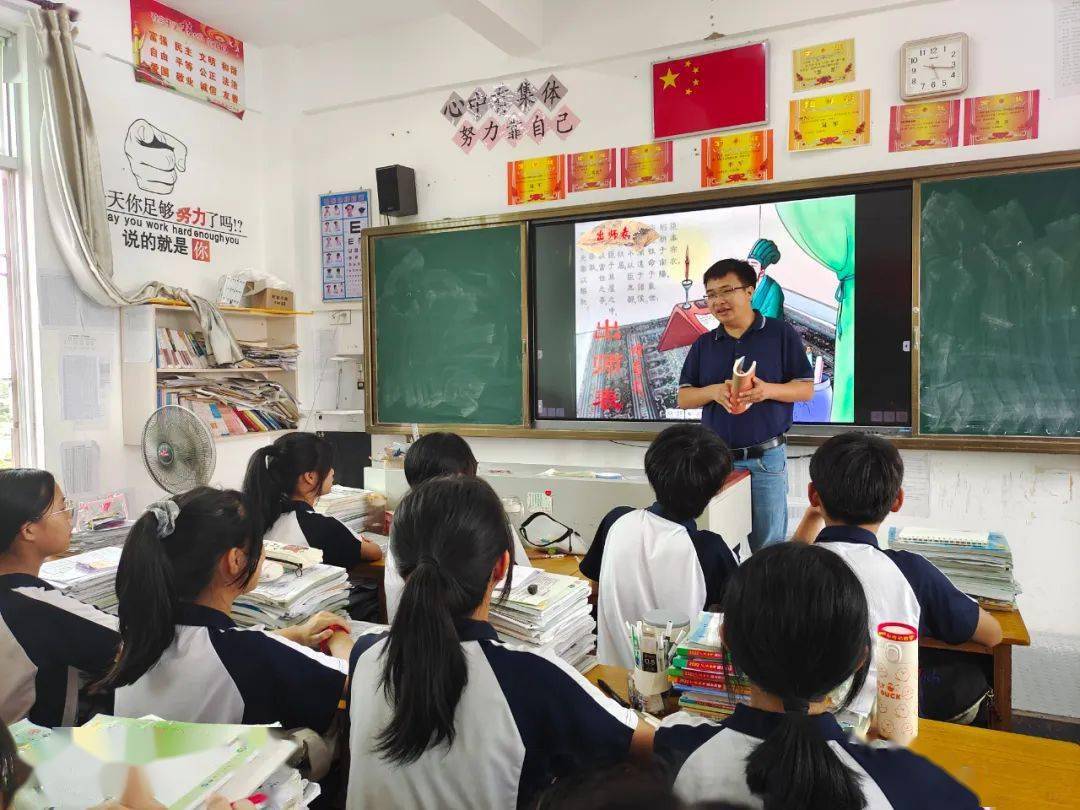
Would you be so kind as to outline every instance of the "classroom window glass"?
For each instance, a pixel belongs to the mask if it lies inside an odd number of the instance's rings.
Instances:
[[[28,335],[20,334],[27,326],[27,319],[20,316],[19,291],[22,287],[15,275],[20,266],[12,249],[17,242],[12,233],[19,220],[18,213],[17,110],[18,94],[15,86],[7,81],[0,81],[0,467],[9,467],[19,463],[19,431],[18,384],[20,367],[18,347],[26,344]],[[10,72],[4,62],[14,53],[10,38],[4,39],[6,32],[0,31],[0,77],[6,78]]]

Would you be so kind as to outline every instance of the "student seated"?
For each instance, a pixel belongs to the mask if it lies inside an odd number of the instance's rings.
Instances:
[[[814,542],[845,559],[864,585],[869,605],[869,626],[873,635],[881,622],[899,622],[918,628],[920,636],[929,636],[952,645],[972,641],[992,648],[1003,638],[999,623],[968,596],[962,593],[926,558],[909,552],[879,549],[876,532],[888,513],[900,511],[903,503],[903,462],[897,449],[885,439],[853,431],[831,438],[820,446],[811,458],[809,494],[810,506],[793,539],[804,542]],[[953,685],[937,678],[920,680],[920,704],[928,702],[942,712],[937,719],[949,719],[966,711],[986,695],[989,688],[977,665],[967,660],[971,668],[959,682],[966,694],[948,695]],[[876,668],[872,666],[863,691],[852,704],[852,710],[862,717],[867,717],[877,691]],[[973,680],[982,686],[967,686]],[[955,659],[958,653],[945,653]]]
[[[350,659],[351,762],[348,791],[349,808],[468,807],[502,809],[524,806],[556,777],[617,762],[632,752],[647,759],[651,753],[651,727],[606,697],[560,658],[504,646],[488,619],[494,588],[506,576],[499,597],[511,589],[512,536],[500,499],[486,482],[471,476],[447,476],[429,480],[408,492],[396,511],[391,546],[406,583],[398,610],[389,632],[358,637]]]
[[[478,463],[466,441],[459,435],[447,432],[437,432],[422,436],[412,443],[405,457],[404,471],[408,485],[413,488],[434,477],[444,475],[461,475],[473,477],[477,475]],[[388,621],[393,621],[401,596],[404,583],[393,561],[392,550],[388,548],[386,556],[384,586]],[[531,567],[532,563],[528,557],[516,530],[511,526],[514,539],[513,561],[515,565]]]
[[[719,800],[772,810],[846,810],[906,808],[961,810],[980,807],[976,796],[930,762],[902,748],[887,744],[862,745],[849,738],[828,708],[827,696],[852,679],[845,698],[850,699],[862,686],[870,660],[869,609],[859,579],[841,559],[819,547],[786,543],[762,549],[742,565],[729,583],[724,601],[723,639],[735,665],[751,682],[750,703],[739,705],[727,720],[719,724],[682,713],[669,717],[655,734],[655,752],[673,768],[675,793],[685,802]]]
[[[0,721],[11,723],[24,718],[47,727],[75,725],[88,718],[79,715],[80,687],[100,678],[113,663],[120,640],[116,618],[64,595],[39,577],[41,564],[50,557],[66,552],[71,542],[74,503],[65,498],[52,473],[35,469],[0,469]]]
[[[658,501],[646,510],[618,506],[603,519],[590,548],[580,564],[580,572],[598,584],[598,658],[601,664],[632,668],[635,662],[624,623],[638,621],[646,612],[658,609],[682,613],[692,620],[706,606],[719,603],[726,580],[738,565],[736,556],[717,533],[697,529],[695,522],[721,488],[733,467],[730,450],[714,432],[700,425],[687,424],[668,427],[655,438],[645,455],[645,472]]]
[[[318,513],[314,508],[319,497],[328,493],[334,481],[333,447],[327,440],[310,433],[297,432],[281,436],[270,445],[257,450],[250,459],[243,484],[244,495],[256,511],[256,516],[265,530],[265,540],[290,545],[314,547],[323,550],[323,563],[350,569],[362,562],[382,559],[381,548],[375,543],[361,539],[336,518]]]
[[[238,628],[229,616],[235,598],[257,586],[263,557],[259,526],[237,491],[202,487],[151,505],[132,527],[121,558],[116,580],[122,641],[120,656],[105,682],[116,687],[116,715],[135,718],[147,714],[186,722],[264,724],[279,722],[284,728],[308,728],[324,735],[335,718],[344,691],[351,638],[333,627],[342,621],[331,613],[319,613],[300,625],[273,632]],[[314,650],[325,640],[332,656]]]

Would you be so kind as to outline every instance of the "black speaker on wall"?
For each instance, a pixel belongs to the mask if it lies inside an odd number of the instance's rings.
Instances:
[[[397,217],[414,215],[418,212],[416,198],[415,171],[411,168],[399,165],[376,168],[376,174],[379,210],[380,214]]]

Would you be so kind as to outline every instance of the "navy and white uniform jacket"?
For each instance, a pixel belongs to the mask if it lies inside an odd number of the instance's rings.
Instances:
[[[726,581],[739,565],[736,556],[717,533],[697,529],[695,521],[677,522],[665,517],[661,505],[655,504],[647,509],[616,507],[601,522],[591,547],[579,566],[584,575],[599,583],[597,616],[598,622],[598,658],[601,664],[634,668],[634,659],[624,623],[639,621],[646,612],[658,609],[682,613],[692,620],[707,606],[720,602]]]
[[[283,513],[265,534],[264,540],[290,545],[318,548],[323,551],[323,564],[350,569],[362,562],[360,538],[337,518],[319,513],[307,502],[292,500],[283,505]]]
[[[404,580],[398,571],[393,556],[393,543],[392,539],[385,552],[384,590],[387,612],[387,621],[392,623],[396,614],[404,586]],[[526,553],[517,529],[511,525],[514,542],[514,565],[532,567],[532,562]]]
[[[424,752],[413,764],[390,764],[372,750],[374,740],[387,725],[393,712],[379,684],[385,662],[380,656],[389,638],[386,633],[358,637],[351,656],[351,756],[347,807],[352,808],[458,808],[502,810],[526,805],[556,777],[621,761],[627,756],[638,717],[630,710],[619,707],[561,659],[510,648],[499,642],[495,629],[486,622],[467,620],[458,623],[458,633],[467,663],[467,682],[455,712],[455,741],[449,749],[445,743]]]
[[[722,801],[753,808],[763,807],[762,798],[751,792],[745,777],[746,758],[760,742],[769,736],[783,716],[740,704],[724,723],[716,723],[681,712],[666,719],[655,735],[654,751],[671,769],[676,794],[687,803]],[[916,808],[920,810],[962,810],[981,807],[975,795],[931,762],[905,749],[886,743],[864,745],[854,741],[844,732],[831,713],[811,717],[815,732],[825,739],[835,755],[859,777],[869,810],[882,810]]]
[[[115,617],[66,596],[38,577],[26,574],[0,575],[0,720],[9,724],[24,718],[39,725],[50,727],[77,725],[78,693],[81,686],[104,675],[114,661],[120,639]]]
[[[830,526],[821,531],[814,543],[837,554],[847,562],[862,583],[868,601],[871,639],[875,639],[878,625],[885,622],[900,622],[916,628],[920,636],[929,636],[950,644],[959,644],[970,640],[978,624],[979,614],[978,603],[960,591],[925,557],[905,551],[881,550],[874,533],[856,526]],[[851,711],[863,716],[869,715],[877,690],[877,667],[875,661],[869,669],[863,689],[850,705]]]
[[[342,697],[347,675],[347,662],[310,649],[261,629],[239,629],[226,614],[208,607],[187,603],[180,606],[175,640],[152,667],[133,684],[116,688],[115,711],[118,716],[135,717],[151,714],[175,721],[234,724],[267,724],[278,722],[285,728],[310,728],[321,734],[331,725]]]

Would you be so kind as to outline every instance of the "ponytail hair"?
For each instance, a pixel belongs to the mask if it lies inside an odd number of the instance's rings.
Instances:
[[[249,461],[243,483],[243,493],[255,513],[255,517],[264,532],[270,528],[282,513],[284,504],[293,496],[298,479],[307,472],[316,472],[319,492],[334,463],[333,448],[329,441],[312,433],[295,432],[282,435],[270,445],[261,448],[254,453]]]
[[[469,445],[460,435],[449,432],[435,432],[420,437],[411,444],[404,461],[404,472],[409,486],[414,487],[431,478],[446,475],[457,475],[476,476],[478,463]]]
[[[854,675],[844,706],[859,692],[865,680],[869,659],[868,605],[860,580],[840,557],[819,546],[785,543],[762,549],[737,569],[725,592],[723,636],[734,663],[757,687],[782,699],[785,711],[778,727],[747,757],[746,776],[750,790],[763,799],[765,810],[806,810],[825,807],[835,810],[861,810],[867,803],[857,775],[838,758],[825,739],[816,732],[808,711],[809,703],[819,701]]]
[[[395,765],[413,763],[427,750],[444,742],[450,747],[455,740],[454,713],[467,682],[467,662],[457,632],[457,623],[469,617],[485,599],[495,566],[504,553],[513,556],[513,540],[501,501],[489,484],[476,477],[446,476],[429,480],[407,493],[395,513],[391,543],[398,572],[405,581],[400,604],[389,632],[380,684],[393,709],[390,721],[376,737],[374,751]],[[511,567],[502,594],[511,588]]]
[[[47,471],[33,468],[11,468],[0,470],[0,554],[7,552],[26,523],[40,520],[51,505],[55,496],[56,481],[53,475]]]
[[[247,555],[247,565],[235,582],[247,585],[255,575],[262,555],[262,536],[239,491],[200,487],[178,496],[152,504],[130,529],[117,569],[116,582],[121,649],[117,661],[102,683],[106,686],[115,687],[132,684],[152,667],[174,640],[176,615],[180,603],[196,599],[211,582],[220,558],[233,548],[243,549]]]

